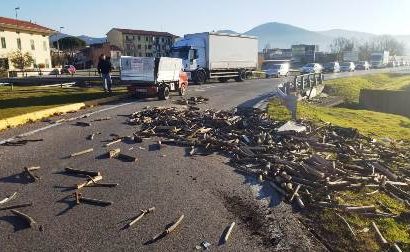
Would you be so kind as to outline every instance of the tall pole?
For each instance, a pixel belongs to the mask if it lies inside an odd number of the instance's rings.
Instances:
[[[20,7],[16,7],[15,10],[15,17],[17,23],[18,15],[18,10],[20,10]]]
[[[60,47],[59,42],[60,38],[58,37],[58,33],[57,36],[57,45],[58,53],[60,53],[59,50],[60,52]],[[63,29],[65,28],[61,26],[60,28],[59,26],[59,34],[62,34],[62,29]]]

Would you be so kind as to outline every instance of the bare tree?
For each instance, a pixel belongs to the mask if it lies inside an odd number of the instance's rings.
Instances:
[[[399,42],[399,41],[391,36],[385,35],[382,36],[376,37],[372,42],[372,46],[374,51],[389,51],[391,56],[392,55],[404,55],[405,49],[406,49],[404,43]]]
[[[337,56],[337,60],[342,60],[342,57],[343,51],[350,51],[354,49],[355,47],[355,43],[353,39],[350,39],[342,37],[338,37],[333,40],[330,46],[331,49],[333,53],[335,53]]]

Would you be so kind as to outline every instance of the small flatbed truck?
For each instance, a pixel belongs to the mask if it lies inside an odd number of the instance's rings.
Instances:
[[[156,96],[161,100],[169,100],[170,92],[178,92],[182,97],[186,93],[188,86],[188,76],[183,70],[182,60],[177,58],[159,57],[140,57],[122,56],[120,59],[120,76],[121,84],[127,85],[128,91],[138,97],[152,97]]]

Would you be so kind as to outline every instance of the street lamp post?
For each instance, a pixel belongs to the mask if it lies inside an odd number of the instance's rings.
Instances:
[[[20,10],[20,7],[16,7],[15,10],[15,16],[16,22],[17,24],[18,14],[18,10]]]
[[[58,54],[60,50],[59,40],[60,40],[58,36],[58,33],[57,36],[57,44]],[[62,29],[64,29],[63,25],[62,27],[61,25],[59,28],[59,34],[62,34]]]

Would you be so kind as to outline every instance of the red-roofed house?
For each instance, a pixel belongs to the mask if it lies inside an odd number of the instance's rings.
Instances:
[[[49,40],[49,36],[55,32],[51,29],[39,25],[31,22],[3,17],[0,17],[0,68],[7,69],[15,69],[9,60],[9,55],[13,52],[20,50],[24,53],[28,52],[34,57],[34,65],[44,64],[46,68],[51,68],[51,62]]]
[[[123,55],[129,56],[148,57],[154,57],[169,56],[171,47],[177,37],[174,35],[167,32],[146,31],[142,30],[123,29],[117,28],[112,28],[107,34],[107,39],[110,44],[119,47],[121,50]]]

